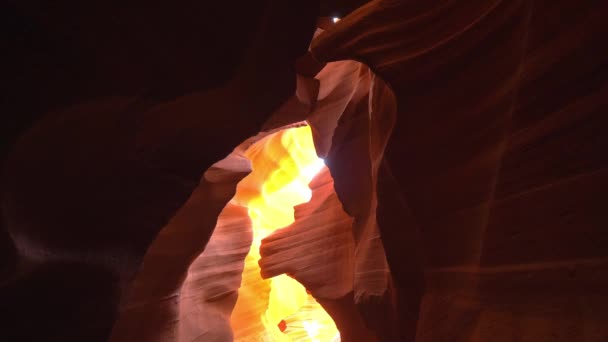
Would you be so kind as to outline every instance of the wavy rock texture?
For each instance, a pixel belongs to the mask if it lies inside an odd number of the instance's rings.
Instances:
[[[328,63],[316,77],[322,80],[319,92],[319,101],[308,119],[312,127],[317,151],[324,157],[334,179],[336,192],[343,204],[346,212],[354,218],[353,233],[356,240],[354,292],[355,300],[366,316],[366,322],[377,334],[387,340],[396,339],[397,329],[392,312],[396,309],[386,301],[391,295],[391,291],[387,291],[390,277],[383,245],[380,236],[376,220],[376,197],[375,190],[378,168],[382,159],[385,145],[395,121],[395,100],[390,89],[363,64],[353,61],[344,61],[337,63]]]
[[[191,317],[204,317],[220,324],[222,315],[229,315],[230,304],[231,284],[237,287],[240,281],[239,263],[234,264],[233,259],[243,258],[248,249],[247,238],[250,234],[246,211],[238,206],[225,204],[234,196],[236,185],[249,171],[249,163],[235,156],[222,163],[218,163],[218,167],[232,167],[231,172],[218,172],[212,168],[210,174],[211,181],[204,178],[188,200],[159,234],[146,253],[143,265],[136,278],[112,332],[112,341],[157,341],[180,340],[180,336],[187,336],[186,340],[206,340],[211,337],[221,340],[230,335],[203,335]],[[222,221],[217,230],[217,238],[205,247],[204,241],[220,217]],[[197,258],[204,249],[208,252],[205,258]],[[189,280],[182,290],[182,284],[187,274]],[[200,305],[202,301],[211,301],[211,305]]]
[[[598,291],[597,284],[606,284],[606,277],[590,275],[606,269],[607,217],[598,204],[606,202],[599,192],[606,192],[606,157],[600,157],[607,146],[600,113],[606,109],[606,62],[608,53],[601,37],[608,33],[599,13],[606,13],[606,4],[593,1],[371,1],[324,32],[312,43],[311,54],[321,62],[351,59],[363,61],[390,85],[396,97],[398,118],[385,152],[386,164],[380,170],[378,190],[378,222],[395,284],[403,341],[505,341],[524,340],[549,341],[599,341],[608,338],[599,322],[606,322],[606,290]],[[422,288],[424,268],[426,289]]]
[[[188,273],[180,292],[180,306],[179,310],[180,328],[178,341],[226,341],[233,339],[233,333],[229,324],[232,311],[237,299],[237,290],[248,274],[243,274],[243,261],[249,250],[252,236],[250,220],[246,208],[230,203],[220,213],[216,227],[203,253],[195,259],[188,269]]]
[[[130,299],[131,284],[142,267],[143,257],[160,231],[192,195],[206,169],[230,153],[239,143],[260,131],[261,124],[295,91],[294,59],[306,52],[314,31],[318,8],[317,1],[269,1],[238,4],[240,11],[235,11],[233,2],[194,2],[122,5],[94,1],[84,4],[73,1],[52,4],[37,0],[28,4],[10,1],[1,5],[8,27],[7,84],[2,109],[0,156],[2,167],[2,227],[10,234],[0,233],[0,246],[13,244],[15,248],[2,249],[0,268],[10,270],[1,282],[0,303],[8,314],[0,333],[2,340],[108,341],[118,313]],[[166,315],[133,325],[142,337],[147,329],[169,327],[177,306],[168,306]],[[201,226],[193,257],[201,253],[216,223]],[[165,278],[182,281],[188,265],[159,266],[170,273]],[[172,295],[175,283],[158,293]],[[222,186],[210,186],[206,191],[222,193]],[[187,254],[182,260],[194,260]],[[222,206],[212,216],[216,219]]]
[[[264,275],[270,277],[288,273],[298,279],[305,279],[311,293],[322,298],[338,298],[354,290],[357,303],[376,302],[387,293],[389,272],[375,219],[375,181],[385,142],[394,121],[394,100],[385,84],[373,76],[367,68],[356,62],[329,63],[315,78],[299,77],[297,94],[282,105],[268,122],[267,127],[278,126],[277,122],[301,120],[303,111],[309,120],[318,154],[325,158],[328,165],[310,185],[312,200],[295,208],[296,222],[270,236],[262,243],[260,264]],[[151,320],[133,309],[137,302],[148,302],[152,307],[161,303],[156,309],[168,321],[155,338],[185,341],[230,338],[233,331],[237,340],[257,335],[265,327],[254,325],[264,308],[269,288],[257,279],[259,270],[246,268],[241,281],[246,248],[251,242],[251,232],[246,212],[234,204],[229,204],[220,215],[218,210],[235,192],[236,184],[248,169],[242,154],[277,128],[247,140],[230,156],[208,171],[194,195],[157,237],[144,259],[144,267],[136,279],[132,300],[128,300],[113,335],[115,341],[134,339],[135,316],[142,315],[139,320]],[[193,254],[203,246],[193,248],[197,240],[191,229],[202,229],[201,222],[213,222],[213,216],[218,214],[217,224],[205,250],[193,261]],[[169,270],[153,265],[161,264],[172,268],[171,273],[182,274],[191,261],[189,269],[179,292],[175,288],[180,280],[159,276]],[[256,193],[265,180],[253,175],[238,189],[247,193]],[[207,187],[227,189],[204,202],[196,203],[197,193],[204,192]],[[189,234],[179,223],[187,217],[182,212],[188,207],[197,208],[196,214],[205,220],[191,217]],[[189,244],[172,257],[165,241],[187,239]],[[255,303],[233,313],[239,287],[247,288],[254,286],[260,289],[241,292],[243,302]],[[165,293],[156,292],[143,299],[139,297],[150,291],[136,286],[156,288],[165,282],[172,290]],[[330,172],[342,178],[335,187]],[[384,305],[376,309],[387,314],[391,307]],[[288,334],[291,321],[286,318]],[[349,165],[348,170],[335,165]],[[253,296],[250,300],[244,299],[249,293]],[[228,325],[232,312],[232,328]]]
[[[29,124],[35,125],[14,146],[2,187],[4,223],[19,256],[6,258],[16,261],[14,279],[2,283],[3,340],[106,341],[120,300],[122,314],[114,329],[114,340],[208,340],[229,338],[227,315],[234,303],[237,264],[229,256],[231,276],[207,288],[200,275],[215,277],[212,266],[207,274],[200,267],[214,258],[223,238],[209,245],[208,256],[198,260],[216,224],[219,236],[240,235],[227,246],[236,258],[247,238],[246,228],[225,230],[216,222],[249,166],[231,157],[200,180],[203,171],[265,125],[266,132],[309,117],[319,154],[326,159],[342,209],[354,220],[355,271],[353,288],[367,323],[385,341],[606,341],[608,316],[607,163],[606,115],[608,92],[606,2],[591,0],[374,0],[329,27],[313,41],[308,56],[295,63],[300,73],[294,97],[294,60],[307,52],[318,4],[313,1],[242,2],[242,12],[227,2],[168,3],[157,6],[119,6],[93,1],[82,7],[66,1],[48,7],[39,1],[11,2],[7,17],[10,38],[7,100],[14,105],[8,111],[24,126],[9,133],[13,139]],[[364,62],[377,76],[373,76],[350,59]],[[225,219],[239,212],[239,207],[229,207]],[[211,320],[218,331],[196,323]],[[378,255],[380,234],[386,262]],[[324,8],[343,1],[323,1]],[[377,178],[376,198],[370,197]],[[198,290],[212,300],[199,299]]]
[[[342,204],[335,193],[333,180],[327,169],[323,169],[310,184],[312,195],[310,201],[295,207],[295,222],[288,226],[275,232],[263,240],[260,249],[261,258],[260,263],[264,277],[271,277],[283,274],[290,274],[296,279],[307,279],[308,290],[316,297],[325,298],[340,298],[353,290],[354,274],[354,259],[355,244],[352,232],[353,219],[343,211]]]

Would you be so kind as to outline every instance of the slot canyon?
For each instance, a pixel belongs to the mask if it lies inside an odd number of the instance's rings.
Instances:
[[[223,342],[511,342],[608,342],[608,133],[608,49],[607,0],[297,0],[133,2],[121,4],[67,0],[56,2],[7,0],[1,7],[5,54],[0,156],[0,341]]]

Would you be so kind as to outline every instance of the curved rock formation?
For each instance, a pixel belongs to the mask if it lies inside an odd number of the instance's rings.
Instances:
[[[238,4],[223,2],[186,2],[115,7],[105,3],[81,5],[69,1],[53,4],[11,1],[5,13],[9,31],[8,111],[20,123],[2,122],[0,138],[9,141],[20,137],[8,158],[3,145],[2,226],[9,234],[0,234],[3,251],[0,304],[5,314],[0,331],[1,340],[106,341],[113,327],[115,340],[231,340],[228,318],[237,299],[234,290],[240,280],[240,259],[245,257],[250,237],[243,209],[228,203],[240,179],[250,172],[240,150],[210,169],[248,137],[308,119],[317,151],[326,160],[342,212],[353,220],[353,293],[323,304],[342,332],[361,321],[382,341],[607,341],[608,303],[606,268],[608,245],[606,127],[608,64],[606,2],[591,0],[439,0],[425,1],[373,0],[317,35],[306,55],[317,14],[316,1],[269,1]],[[326,14],[341,6],[355,8],[361,1],[322,1]],[[326,204],[337,207],[334,194],[319,192]],[[343,338],[373,339],[364,333]],[[114,324],[119,305],[122,317]],[[218,237],[207,244],[213,230]]]
[[[125,302],[113,334],[113,341],[177,339],[181,341],[226,339],[235,331],[237,340],[250,338],[264,328],[259,321],[258,329],[253,323],[268,304],[255,298],[269,291],[255,281],[258,271],[245,269],[241,283],[246,246],[252,241],[247,215],[234,204],[228,204],[220,214],[221,209],[236,193],[235,203],[246,203],[265,183],[264,173],[254,173],[239,183],[247,170],[245,155],[253,156],[256,152],[247,152],[269,139],[275,140],[276,148],[268,144],[270,160],[261,159],[258,166],[273,171],[283,160],[280,141],[285,135],[281,128],[272,128],[276,123],[308,118],[317,153],[324,158],[330,170],[322,171],[311,184],[312,200],[295,208],[295,223],[274,233],[264,240],[260,248],[262,276],[273,277],[286,273],[303,282],[316,298],[338,299],[354,290],[356,302],[362,305],[377,301],[388,293],[389,272],[375,219],[375,185],[384,147],[394,122],[394,98],[390,90],[365,67],[357,62],[329,63],[312,79],[300,75],[296,94],[279,108],[266,125],[269,130],[245,141],[228,157],[207,171],[196,191],[158,236],[144,257],[143,267],[137,276],[130,296]],[[241,286],[240,296],[247,297],[247,286],[259,286],[252,292],[246,309],[238,306],[237,291]],[[217,217],[217,224],[206,248],[204,236]],[[376,310],[389,316],[391,307],[379,305]],[[336,174],[340,179],[333,190]],[[151,321],[158,322],[151,327],[146,325]],[[232,330],[228,323],[232,313]],[[379,329],[391,330],[385,325]],[[291,323],[287,320],[287,333]]]
[[[423,341],[513,341],[517,340],[600,341],[608,336],[600,322],[606,322],[606,292],[597,288],[606,282],[605,276],[608,218],[601,208],[606,201],[606,158],[602,151],[608,146],[600,127],[606,126],[601,111],[605,111],[607,50],[601,41],[607,32],[602,17],[607,5],[592,1],[439,1],[416,2],[400,1],[372,1],[339,22],[313,42],[311,52],[321,62],[348,59],[362,60],[391,85],[397,100],[397,121],[385,154],[387,164],[379,180],[378,222],[397,290],[402,324],[410,331],[401,339]],[[422,293],[417,270],[425,269],[426,287],[419,311],[418,304]],[[403,252],[423,246],[419,259]],[[401,219],[390,218],[399,212]]]

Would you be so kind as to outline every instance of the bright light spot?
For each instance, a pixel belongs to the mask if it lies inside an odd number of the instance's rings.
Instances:
[[[318,342],[332,342],[339,333],[332,319],[300,283],[284,274],[264,281],[261,277],[258,262],[260,258],[259,251],[261,240],[276,230],[287,226],[294,222],[294,206],[310,201],[312,192],[308,184],[325,166],[323,159],[317,157],[309,125],[300,127],[287,129],[262,139],[248,149],[245,155],[252,163],[252,172],[239,183],[234,200],[239,204],[247,207],[252,224],[253,234],[253,243],[245,261],[243,276],[238,298],[231,319],[235,341]]]
[[[318,322],[314,321],[304,321],[303,324],[305,329],[306,329],[308,336],[316,340],[316,339],[319,334],[320,326]]]
[[[333,17],[332,19],[333,23],[337,23],[340,19],[339,17]]]
[[[318,174],[325,165],[324,160],[319,158],[318,158],[309,165],[303,168],[300,172],[306,177],[311,179],[315,177],[314,176]]]

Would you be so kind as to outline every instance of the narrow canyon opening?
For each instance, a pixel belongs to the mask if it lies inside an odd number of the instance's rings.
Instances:
[[[270,0],[266,1],[191,1],[116,5],[105,2],[5,1],[5,80],[0,171],[0,307],[3,313],[0,341],[173,342],[286,341],[436,342],[441,341],[608,341],[608,133],[608,54],[606,17],[608,1],[517,0],[513,1]]]
[[[114,341],[131,341],[141,333],[129,327],[154,321],[170,321],[169,326],[150,331],[163,330],[162,340],[201,342],[222,341],[269,341],[336,342],[359,333],[396,336],[389,283],[391,278],[376,217],[376,181],[385,146],[395,121],[395,97],[387,85],[364,65],[353,60],[329,63],[313,77],[297,75],[297,91],[277,109],[256,135],[240,142],[231,153],[205,171],[198,185],[187,201],[161,231],[146,253],[143,264],[112,335]]]
[[[231,323],[235,341],[281,341],[324,342],[339,341],[339,333],[332,319],[301,283],[285,274],[266,279],[262,278],[259,263],[261,240],[279,229],[290,229],[290,225],[295,222],[294,207],[310,201],[312,194],[309,184],[318,174],[329,172],[322,159],[317,157],[310,127],[305,123],[299,127],[288,128],[272,134],[255,143],[246,150],[245,155],[251,162],[252,172],[238,184],[236,194],[232,201],[237,204],[246,207],[251,223],[253,238],[249,252],[246,256],[241,284],[236,304],[231,316]]]
[[[387,297],[390,275],[376,220],[376,178],[380,160],[394,121],[394,100],[391,90],[363,64],[351,60],[327,64],[314,78],[298,77],[297,93],[277,110],[260,132],[239,144],[230,155],[207,170],[197,191],[192,196],[186,210],[167,226],[167,235],[179,236],[180,243],[171,243],[174,247],[196,244],[191,238],[201,231],[201,222],[215,226],[204,250],[181,259],[190,264],[179,293],[179,341],[234,341],[337,342],[358,331],[362,332],[390,330],[390,305],[383,298]],[[164,238],[158,240],[160,252],[172,247],[162,247]],[[157,262],[167,263],[164,256],[159,252]],[[366,312],[366,318],[359,316],[359,308]]]

